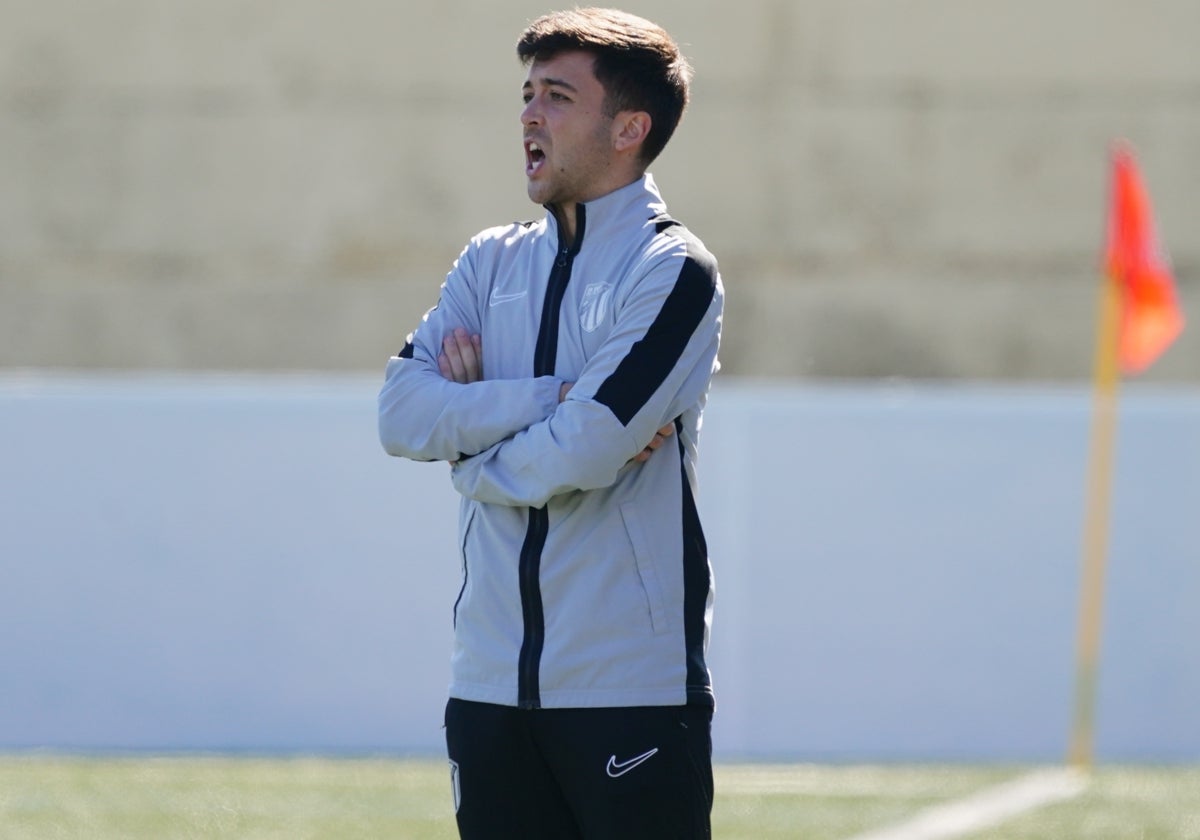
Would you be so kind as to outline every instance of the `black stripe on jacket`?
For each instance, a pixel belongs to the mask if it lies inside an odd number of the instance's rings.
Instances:
[[[672,235],[684,240],[686,253],[674,286],[652,324],[598,389],[593,399],[609,408],[623,425],[627,426],[666,378],[678,362],[712,301],[716,291],[717,269],[715,259],[703,247],[697,238],[674,220],[662,219],[657,226],[658,234],[673,226]]]
[[[681,461],[682,503],[682,516],[684,599],[683,609],[686,662],[686,691],[688,705],[714,706],[714,701],[711,681],[705,657],[705,623],[708,596],[711,590],[711,575],[706,541],[686,468],[683,463],[684,447],[681,437],[682,423],[676,419],[676,431]]]

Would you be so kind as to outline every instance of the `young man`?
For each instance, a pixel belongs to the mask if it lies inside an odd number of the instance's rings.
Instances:
[[[464,838],[707,838],[713,794],[710,737],[713,697],[705,656],[712,600],[711,573],[695,501],[695,462],[702,410],[717,359],[723,292],[715,261],[694,236],[670,217],[647,168],[670,138],[687,103],[691,69],[666,31],[640,18],[613,10],[585,9],[547,15],[529,26],[517,46],[526,68],[521,116],[529,197],[548,210],[541,221],[488,229],[471,240],[447,277],[437,304],[390,362],[379,400],[379,433],[387,453],[417,460],[446,460],[462,500],[459,536],[464,581],[455,606],[455,645],[446,726],[459,830]]]

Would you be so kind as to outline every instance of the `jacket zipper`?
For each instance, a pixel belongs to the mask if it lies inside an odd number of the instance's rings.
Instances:
[[[518,707],[530,710],[541,708],[539,677],[541,656],[545,634],[544,612],[540,589],[540,561],[549,529],[549,515],[547,507],[530,508],[526,536],[521,550],[519,566],[519,581],[523,620],[523,639],[518,661]],[[585,207],[581,204],[576,207],[577,216],[576,235],[571,245],[560,245],[549,279],[543,305],[539,330],[534,356],[534,377],[552,375],[555,371],[561,305],[570,279],[574,259],[580,250],[585,228]]]

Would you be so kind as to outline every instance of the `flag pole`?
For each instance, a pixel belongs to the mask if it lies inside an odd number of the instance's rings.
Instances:
[[[1120,374],[1117,354],[1122,288],[1116,277],[1108,276],[1102,282],[1094,358],[1092,418],[1087,472],[1081,584],[1077,631],[1076,674],[1072,729],[1068,760],[1071,765],[1089,769],[1093,762],[1097,680],[1111,496]]]
[[[1077,767],[1089,768],[1093,762],[1098,669],[1117,416],[1117,396],[1122,373],[1138,373],[1152,363],[1183,329],[1184,319],[1177,302],[1169,261],[1155,230],[1149,200],[1128,143],[1117,143],[1113,149],[1111,190],[1107,234],[1103,262],[1107,271],[1101,290],[1094,362],[1092,423],[1085,490],[1086,500],[1078,625],[1075,693],[1068,761]]]

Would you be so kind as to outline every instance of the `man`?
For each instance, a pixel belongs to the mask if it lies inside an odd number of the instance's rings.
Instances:
[[[647,168],[670,138],[687,103],[691,69],[666,31],[647,21],[615,10],[587,9],[549,14],[531,24],[518,41],[518,55],[527,68],[521,116],[529,197],[548,210],[541,221],[488,229],[471,240],[446,278],[438,303],[389,364],[379,400],[380,437],[387,453],[416,460],[446,460],[462,500],[459,532],[463,585],[454,607],[455,641],[446,728],[459,830],[463,838],[708,838],[712,800],[711,747],[712,688],[705,660],[712,596],[711,574],[694,496],[697,436],[718,349],[723,293],[715,261],[696,238],[670,217]]]

